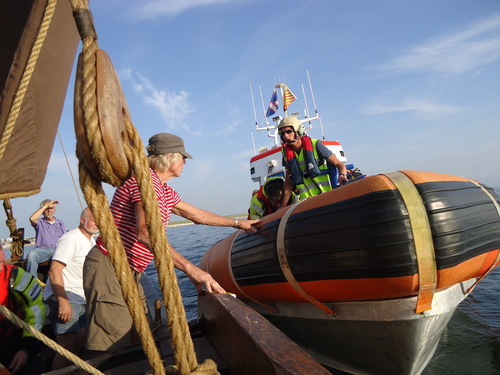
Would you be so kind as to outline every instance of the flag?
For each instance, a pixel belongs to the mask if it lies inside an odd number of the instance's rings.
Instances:
[[[271,98],[269,107],[266,113],[266,117],[268,117],[272,115],[277,112],[278,107],[278,103],[277,92],[278,91],[274,90]]]
[[[284,86],[283,103],[283,109],[286,111],[289,105],[290,104],[297,99],[296,97],[286,85]]]

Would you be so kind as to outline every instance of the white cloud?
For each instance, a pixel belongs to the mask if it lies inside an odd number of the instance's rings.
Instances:
[[[178,93],[170,91],[167,89],[158,89],[151,81],[139,74],[134,74],[131,70],[127,69],[120,72],[120,77],[131,82],[136,93],[148,107],[152,108],[158,112],[169,128],[182,128],[189,131],[189,126],[185,123],[185,118],[193,111],[189,102],[189,93],[185,91],[181,91]]]
[[[496,60],[500,57],[500,15],[496,15],[475,23],[463,31],[454,34],[438,36],[410,49],[408,53],[396,58],[380,67],[384,70],[397,73],[403,72],[424,71],[438,72],[449,75],[458,74],[481,67]]]
[[[242,1],[232,0],[151,0],[147,1],[134,1],[130,14],[133,18],[146,19],[165,16],[174,16],[183,12],[187,11],[192,8],[220,5],[228,3],[234,4],[234,3]]]
[[[367,114],[381,114],[394,113],[409,112],[418,115],[448,115],[458,113],[464,111],[464,108],[457,106],[442,104],[424,99],[407,98],[399,104],[391,105],[370,105],[363,109],[362,113]]]

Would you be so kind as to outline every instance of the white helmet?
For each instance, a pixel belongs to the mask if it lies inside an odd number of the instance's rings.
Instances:
[[[289,116],[280,121],[280,122],[278,126],[278,131],[283,128],[286,127],[293,127],[293,128],[299,137],[301,137],[305,135],[305,131],[304,127],[297,117],[293,116]]]

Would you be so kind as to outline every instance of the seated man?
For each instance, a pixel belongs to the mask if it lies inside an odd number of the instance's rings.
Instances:
[[[250,204],[248,219],[259,219],[274,212],[281,207],[281,202],[283,191],[284,181],[282,177],[274,177],[268,178],[262,186],[258,190],[253,193]],[[289,200],[288,205],[297,201],[296,195],[292,192]]]
[[[35,228],[36,237],[35,248],[28,253],[26,260],[26,270],[37,278],[38,276],[37,272],[39,263],[47,261],[51,259],[54,253],[55,246],[59,238],[66,232],[66,228],[65,224],[62,220],[58,220],[54,215],[58,201],[46,199],[40,203],[40,208],[31,215],[29,219],[31,224]]]
[[[40,331],[45,321],[45,310],[42,298],[42,289],[37,279],[17,266],[5,264],[5,253],[0,244],[0,304],[6,307],[27,323]],[[40,358],[41,343],[27,332],[13,324],[0,314],[0,363],[16,375],[30,375],[39,374],[44,371],[43,364]]]
[[[83,287],[83,264],[88,253],[96,243],[92,235],[98,234],[99,230],[95,223],[93,215],[89,208],[85,208],[80,215],[80,223],[78,228],[69,231],[62,236],[57,243],[50,268],[48,281],[43,294],[47,310],[47,315],[51,322],[57,341],[61,346],[78,355],[84,349],[87,329],[86,308],[86,302]],[[52,365],[52,371],[71,365],[71,362],[57,352]]]

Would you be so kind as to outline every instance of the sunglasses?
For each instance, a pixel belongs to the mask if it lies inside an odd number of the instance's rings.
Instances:
[[[285,131],[281,131],[280,134],[290,134],[295,131],[293,130],[287,130]]]

